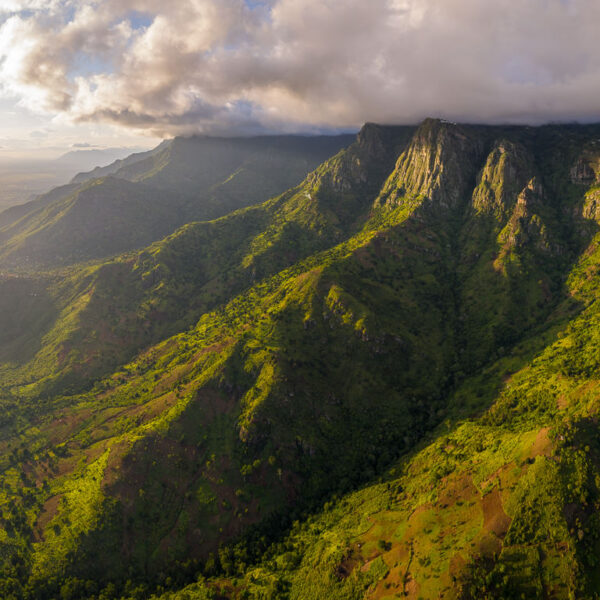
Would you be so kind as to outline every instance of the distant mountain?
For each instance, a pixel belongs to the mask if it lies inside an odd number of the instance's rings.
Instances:
[[[78,173],[72,180],[71,183],[82,183],[94,179],[116,174],[119,170],[132,164],[143,160],[160,151],[171,144],[172,142],[166,140],[150,151],[134,153],[129,155],[122,159],[119,159],[105,166],[96,166],[90,171]]]
[[[252,138],[180,138],[161,144],[154,151],[138,154],[87,175],[77,176],[72,184],[57,189],[31,202],[0,213],[0,267],[38,270],[42,267],[61,266],[104,257],[128,250],[142,247],[166,235],[185,223],[218,217],[238,208],[251,205],[278,194],[299,182],[311,169],[352,141],[352,135],[307,137],[297,136],[279,136]],[[93,173],[103,175],[94,179]]]
[[[112,148],[98,149],[92,148],[90,149],[80,149],[67,152],[54,161],[57,167],[77,172],[78,171],[89,170],[98,166],[104,166],[115,161],[126,157],[134,153],[139,151],[134,148]]]
[[[44,272],[3,273],[0,277],[0,495],[0,596],[10,598],[287,598],[291,599],[432,598],[594,598],[600,588],[597,564],[600,534],[600,315],[598,275],[600,271],[600,126],[493,127],[460,125],[429,119],[417,127],[364,126],[355,141],[326,160],[290,190],[209,221],[190,221],[161,240],[105,261]],[[240,198],[235,166],[245,154],[235,143],[188,139],[174,142],[102,179],[85,182],[71,201],[98,215],[105,198],[126,194],[137,214],[180,181],[181,211],[201,210],[190,191],[201,185],[218,198]],[[258,182],[283,149],[279,147],[248,163],[245,181]],[[38,208],[40,223],[56,222],[57,242],[63,216],[59,191],[54,200]],[[66,221],[69,231],[88,230],[87,219]],[[194,171],[185,156],[203,156]],[[83,235],[72,246],[85,247]]]

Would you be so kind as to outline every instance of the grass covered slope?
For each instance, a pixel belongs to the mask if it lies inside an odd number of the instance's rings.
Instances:
[[[22,318],[47,328],[34,357],[23,355],[15,332],[5,334],[12,364],[6,364],[1,450],[3,516],[2,591],[5,597],[95,597],[145,597],[167,586],[175,590],[164,597],[317,598],[470,597],[592,597],[599,585],[595,578],[597,478],[596,325],[597,203],[597,130],[592,127],[506,128],[457,126],[429,119],[415,131],[366,125],[355,144],[317,169],[298,187],[266,203],[208,223],[191,224],[140,253],[72,273],[69,282],[44,284],[52,303],[31,304]],[[22,281],[23,298],[34,283]],[[177,591],[200,574],[200,582]]]
[[[88,177],[76,177],[73,183],[56,189],[33,201],[0,214],[0,264],[3,268],[32,271],[99,259],[142,247],[162,238],[187,222],[217,218],[239,208],[249,206],[281,193],[301,181],[307,173],[352,141],[353,135],[306,137],[299,136],[277,136],[253,138],[179,138],[163,143],[153,151],[136,155],[94,172]]]

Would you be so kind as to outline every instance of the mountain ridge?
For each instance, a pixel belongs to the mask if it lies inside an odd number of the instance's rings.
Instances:
[[[286,136],[273,136],[266,138],[177,138],[146,153],[135,155],[54,190],[28,204],[13,208],[0,214],[0,265],[7,269],[45,269],[65,266],[88,260],[98,260],[125,251],[143,247],[162,238],[187,222],[215,218],[278,194],[299,182],[310,170],[351,141],[351,135],[314,137]],[[78,232],[79,239],[71,241],[66,231]]]

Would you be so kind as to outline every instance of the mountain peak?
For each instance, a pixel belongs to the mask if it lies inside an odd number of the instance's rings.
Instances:
[[[409,145],[399,158],[394,172],[384,189],[378,203],[396,206],[403,203],[406,198],[411,202],[416,199],[429,200],[435,205],[449,208],[456,205],[474,176],[484,148],[483,139],[475,132],[465,130],[460,126],[437,119],[426,119],[416,130]]]
[[[356,142],[363,150],[374,158],[379,157],[388,157],[390,152],[395,152],[399,145],[403,148],[405,146],[407,134],[412,135],[415,130],[415,126],[406,126],[384,125],[375,123],[367,122],[362,127],[357,135]]]

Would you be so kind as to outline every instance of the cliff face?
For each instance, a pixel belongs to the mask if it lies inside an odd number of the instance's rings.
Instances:
[[[570,172],[571,181],[576,184],[589,186],[595,184],[600,183],[600,152],[591,150],[587,150],[578,158],[576,163],[571,167]]]
[[[475,214],[492,216],[500,223],[504,222],[515,205],[517,196],[533,175],[533,156],[520,144],[505,140],[500,140],[494,145],[477,177],[476,187],[472,195],[472,204]]]
[[[409,143],[416,127],[389,127],[373,124],[365,124],[358,133],[355,143],[311,174],[307,180],[313,187],[314,191],[330,192],[337,195],[348,194],[360,194],[363,202],[372,202],[374,196],[380,189],[383,182],[393,168],[393,164]]]
[[[484,147],[484,140],[475,133],[461,127],[432,119],[424,121],[413,137],[409,146],[399,157],[394,170],[383,189],[379,202],[388,206],[397,206],[405,199],[426,199],[433,209],[456,209],[465,195],[475,175]]]

